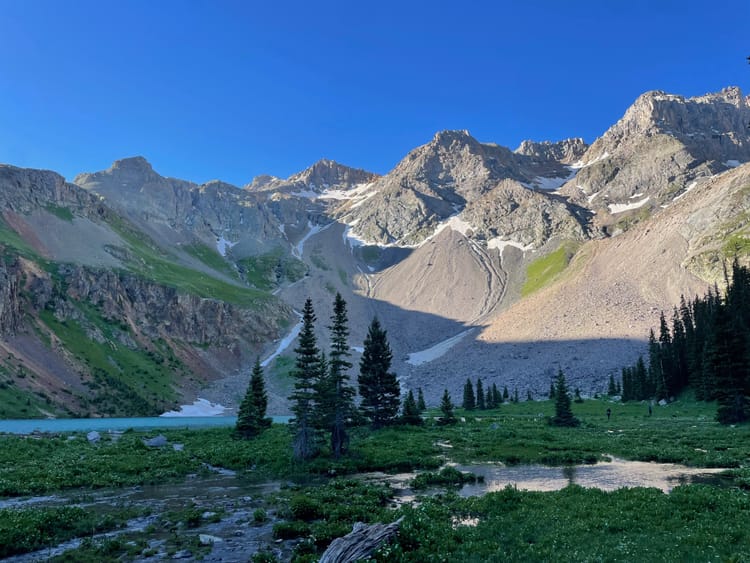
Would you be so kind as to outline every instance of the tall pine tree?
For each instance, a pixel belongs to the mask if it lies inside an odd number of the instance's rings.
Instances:
[[[423,413],[426,409],[426,405],[422,388],[420,387],[419,386],[418,391],[417,406],[420,413]]]
[[[292,403],[291,410],[295,416],[290,425],[293,432],[293,453],[295,458],[301,460],[310,460],[317,452],[315,433],[314,415],[316,388],[320,375],[320,355],[314,330],[314,325],[316,318],[311,300],[309,297],[304,304],[302,319],[302,328],[299,335],[298,346],[295,350],[296,355],[295,366],[292,375],[295,379],[294,390],[290,398]]]
[[[423,423],[417,403],[414,398],[412,390],[409,391],[404,401],[401,420],[403,424],[414,425],[421,425]]]
[[[496,383],[493,383],[492,386],[493,408],[498,408],[502,403],[502,396],[500,392],[497,387]]]
[[[362,399],[360,407],[365,417],[369,419],[373,428],[380,428],[395,421],[397,417],[400,404],[400,387],[395,373],[391,372],[392,353],[387,338],[387,333],[381,326],[376,316],[372,321],[364,342],[364,349],[360,362],[360,371],[358,379],[359,393]]]
[[[478,377],[476,385],[476,405],[479,410],[486,410],[487,406],[485,396],[484,388],[480,377],[479,379]]]
[[[245,396],[239,408],[237,420],[235,428],[236,434],[244,438],[250,438],[258,435],[265,428],[271,425],[271,419],[265,417],[268,401],[265,386],[263,371],[258,357],[257,356],[251,376],[250,382]]]
[[[555,386],[555,415],[550,422],[555,426],[572,427],[577,426],[581,423],[574,416],[571,407],[571,400],[563,372],[559,370]]]
[[[474,410],[476,407],[476,402],[473,384],[471,382],[468,377],[464,386],[462,406],[465,410]]]
[[[445,425],[455,424],[457,421],[454,414],[454,407],[449,393],[447,389],[444,389],[444,393],[441,400],[440,408],[442,415],[438,420],[438,424]]]
[[[323,406],[324,416],[328,423],[331,435],[330,443],[332,455],[337,459],[347,451],[349,438],[346,430],[347,422],[351,417],[353,410],[353,399],[355,391],[349,383],[349,377],[347,372],[353,365],[347,360],[351,355],[348,339],[349,334],[346,302],[338,292],[335,297],[330,327],[331,349],[328,362],[328,374],[324,376],[325,382],[321,387],[322,391],[321,403]]]

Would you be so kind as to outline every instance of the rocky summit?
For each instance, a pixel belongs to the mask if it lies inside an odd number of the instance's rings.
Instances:
[[[53,172],[0,166],[0,417],[155,415],[202,397],[233,410],[247,389],[250,367],[258,356],[267,374],[271,414],[287,414],[299,308],[308,296],[314,301],[322,349],[329,345],[325,328],[337,291],[347,300],[355,367],[369,321],[376,315],[388,333],[402,390],[422,388],[428,403],[436,405],[444,388],[458,397],[468,376],[536,398],[545,395],[559,368],[585,395],[605,391],[608,380],[645,353],[648,330],[684,296],[702,294],[710,284],[722,284],[725,264],[736,256],[746,263],[750,252],[747,212],[750,201],[750,100],[736,88],[692,98],[656,91],[645,93],[590,147],[580,137],[559,141],[524,141],[516,150],[476,140],[468,131],[443,131],[410,152],[384,177],[324,159],[287,179],[260,175],[241,188],[217,180],[203,184],[161,176],[144,157],[123,158],[104,171],[80,174],[71,183]]]

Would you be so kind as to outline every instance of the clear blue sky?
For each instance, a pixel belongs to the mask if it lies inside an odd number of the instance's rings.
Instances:
[[[105,169],[117,158],[143,154],[161,174],[202,182],[218,178],[241,186],[262,172],[285,177],[324,157],[381,173],[389,171],[409,150],[430,140],[438,129],[468,129],[477,139],[515,148],[522,139],[555,140],[578,135],[591,142],[617,120],[640,93],[654,89],[693,96],[736,84],[750,94],[750,0],[730,0],[717,2],[658,0],[419,2],[380,0],[371,2],[171,0],[0,0],[0,162],[57,170],[70,180],[77,172]]]

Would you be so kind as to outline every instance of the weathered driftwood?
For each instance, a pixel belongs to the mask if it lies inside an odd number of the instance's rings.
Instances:
[[[322,555],[318,563],[351,563],[369,557],[384,543],[391,540],[397,533],[403,516],[396,521],[387,525],[379,523],[371,525],[366,525],[359,522],[354,525],[352,532],[333,541]]]

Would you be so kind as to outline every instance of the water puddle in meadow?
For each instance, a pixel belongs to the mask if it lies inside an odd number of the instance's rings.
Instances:
[[[718,484],[724,479],[717,474],[727,470],[723,468],[697,468],[674,464],[632,461],[614,458],[610,461],[589,465],[558,467],[534,465],[509,466],[489,464],[455,465],[456,469],[483,477],[485,481],[466,485],[458,492],[462,497],[477,496],[490,492],[501,490],[509,485],[514,486],[520,490],[539,491],[557,491],[571,484],[608,491],[626,487],[653,487],[669,493],[675,486],[697,482]]]
[[[608,491],[626,487],[648,487],[657,488],[667,493],[678,485],[698,483],[722,486],[732,485],[731,478],[721,474],[726,468],[698,468],[675,464],[631,461],[614,458],[609,461],[595,464],[558,467],[539,465],[518,465],[508,466],[498,463],[448,464],[459,471],[471,473],[482,478],[476,483],[466,484],[454,490],[462,497],[479,496],[511,486],[521,490],[547,492],[559,490],[571,484]],[[414,491],[409,483],[419,472],[392,474],[376,472],[363,475],[366,480],[388,483],[394,490],[394,503],[401,504],[413,502],[419,494],[433,494],[444,489],[435,487],[425,491]]]

